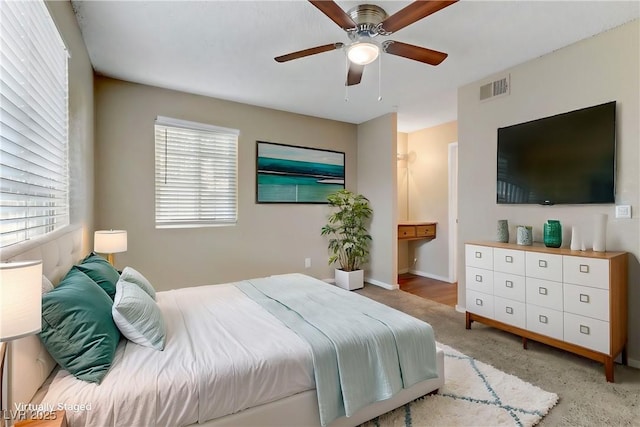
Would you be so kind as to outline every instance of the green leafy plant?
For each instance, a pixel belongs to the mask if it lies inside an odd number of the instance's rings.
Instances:
[[[368,260],[371,237],[366,229],[367,220],[372,216],[372,210],[367,199],[363,196],[345,189],[332,193],[327,197],[329,206],[336,209],[328,218],[328,224],[322,227],[322,235],[330,236],[328,247],[331,254],[329,258],[329,265],[337,261],[341,270],[348,271],[360,270],[360,265]]]

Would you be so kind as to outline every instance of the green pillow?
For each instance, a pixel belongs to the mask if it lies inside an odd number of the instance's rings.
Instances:
[[[120,332],[114,323],[111,315],[112,301],[104,291],[88,276],[74,266],[56,288],[42,296],[42,329],[39,335],[46,348],[59,365],[78,378],[85,381],[99,383],[110,368],[120,336]]]
[[[95,281],[109,296],[113,300],[116,289],[116,284],[120,276],[118,272],[107,260],[100,256],[92,253],[83,260],[77,267],[81,271]]]

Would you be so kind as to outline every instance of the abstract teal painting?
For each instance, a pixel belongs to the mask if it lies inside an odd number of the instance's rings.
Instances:
[[[257,203],[327,203],[327,195],[341,189],[345,189],[345,154],[341,152],[258,141],[257,145],[256,168],[256,199]]]

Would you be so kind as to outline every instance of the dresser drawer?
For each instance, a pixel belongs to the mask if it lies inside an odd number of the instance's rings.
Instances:
[[[491,270],[493,269],[493,248],[489,247],[480,246],[467,244],[465,247],[465,261],[467,266],[476,267]]]
[[[416,227],[414,226],[404,226],[400,225],[399,227],[398,225],[398,238],[407,238],[416,237]]]
[[[526,289],[525,284],[525,277],[517,275],[498,272],[494,272],[493,283],[493,294],[497,296],[517,301],[525,302]]]
[[[562,283],[526,277],[526,300],[527,304],[532,304],[553,309],[559,311],[563,311],[563,288]]]
[[[494,297],[494,319],[523,329],[526,328],[526,305],[522,302],[515,301],[495,296]]]
[[[466,288],[479,291],[488,294],[493,294],[493,271],[472,267],[466,267]]]
[[[525,252],[523,251],[506,249],[494,248],[493,254],[494,266],[494,270],[497,271],[519,275],[524,276],[525,274]]]
[[[553,281],[562,282],[563,274],[562,270],[563,264],[563,258],[561,255],[557,255],[534,252],[526,252],[525,259],[526,267],[526,276]]]
[[[419,237],[435,237],[436,233],[436,226],[432,224],[428,225],[417,225],[416,228],[416,236]]]
[[[466,307],[467,311],[492,319],[494,318],[494,297],[483,293],[470,290],[466,290]]]
[[[605,290],[584,286],[574,285],[565,283],[563,287],[564,307],[564,311],[605,321],[609,321],[609,292]]]
[[[604,259],[595,259],[582,257],[568,256],[563,256],[563,268],[564,282],[574,284],[590,286],[605,289],[609,289],[609,261]]]
[[[563,313],[549,308],[541,307],[535,305],[527,304],[526,307],[526,320],[527,318],[526,328],[531,331],[560,340],[563,340]]]
[[[565,341],[606,354],[610,354],[610,323],[599,320],[577,315],[570,313],[564,313],[564,337]]]

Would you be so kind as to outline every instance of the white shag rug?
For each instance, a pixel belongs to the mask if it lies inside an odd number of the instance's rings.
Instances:
[[[376,427],[477,426],[535,426],[559,400],[557,394],[547,392],[512,375],[507,374],[491,366],[474,359],[448,346],[438,343],[445,353],[445,384],[437,394],[420,398],[404,406],[368,422],[363,426]]]

